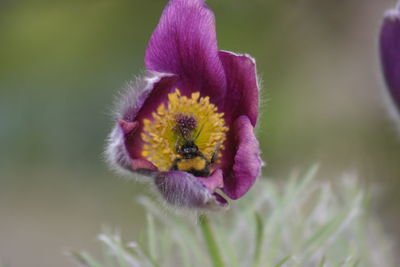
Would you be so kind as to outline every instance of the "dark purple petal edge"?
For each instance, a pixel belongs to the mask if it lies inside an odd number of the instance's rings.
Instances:
[[[232,199],[238,199],[248,192],[255,182],[261,171],[262,162],[260,156],[259,142],[258,141],[254,134],[254,128],[251,123],[249,117],[242,115],[234,122],[231,134],[233,135],[231,141],[228,145],[234,149],[235,153],[233,158],[228,158],[229,163],[226,163],[224,167],[224,185],[223,192]]]
[[[395,103],[399,112],[400,112],[400,12],[398,8],[386,12],[383,23],[381,28],[380,37],[380,50],[381,62],[383,70],[384,77],[391,96]]]
[[[255,60],[247,54],[238,54],[227,51],[220,51],[219,55],[224,67],[227,83],[228,92],[225,101],[225,106],[223,110],[225,114],[225,118],[230,124],[238,117],[245,114],[250,120],[251,124],[255,127],[258,118],[259,102],[259,88]]]

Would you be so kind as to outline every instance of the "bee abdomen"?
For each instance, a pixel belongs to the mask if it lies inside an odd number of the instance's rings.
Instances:
[[[189,171],[190,169],[197,170],[199,171],[204,169],[207,167],[207,163],[206,160],[200,157],[194,157],[196,158],[186,159],[182,159],[177,162],[177,166],[179,170],[184,171]]]

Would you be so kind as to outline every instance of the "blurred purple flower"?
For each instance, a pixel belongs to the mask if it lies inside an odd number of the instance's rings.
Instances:
[[[227,206],[227,201],[215,191],[219,189],[232,199],[238,199],[248,191],[259,175],[262,163],[260,157],[259,144],[254,134],[254,128],[258,119],[259,91],[257,81],[255,61],[249,56],[218,50],[213,12],[207,7],[203,0],[170,0],[163,13],[157,27],[151,37],[145,54],[146,75],[128,88],[127,92],[121,96],[116,113],[118,121],[109,137],[106,153],[109,161],[114,168],[123,172],[138,173],[150,177],[165,200],[172,205],[188,208],[216,209]]]
[[[385,80],[391,96],[393,100],[397,107],[398,111],[400,111],[400,10],[398,6],[396,9],[393,9],[386,12],[380,34],[380,53],[382,66]]]

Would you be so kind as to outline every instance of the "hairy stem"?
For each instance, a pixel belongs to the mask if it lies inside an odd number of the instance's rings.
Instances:
[[[208,251],[212,261],[214,267],[223,267],[225,266],[218,245],[214,236],[215,236],[210,224],[208,217],[205,215],[201,215],[199,218],[200,225],[204,239],[206,243]]]

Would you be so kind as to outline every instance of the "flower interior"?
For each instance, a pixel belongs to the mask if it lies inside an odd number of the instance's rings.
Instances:
[[[228,129],[225,125],[224,114],[217,112],[217,108],[214,104],[210,103],[209,96],[201,97],[199,92],[192,93],[190,98],[186,96],[182,96],[177,88],[175,92],[168,94],[168,105],[162,104],[152,114],[152,119],[143,119],[143,131],[141,135],[144,144],[142,152],[142,156],[156,166],[159,171],[167,171],[173,169],[174,163],[178,159],[183,157],[183,150],[187,144],[191,144],[191,148],[195,147],[197,155],[200,155],[203,161],[199,161],[199,157],[187,164],[210,164],[214,155],[215,162],[220,156],[220,152],[224,147],[224,143]],[[185,171],[183,162],[180,163],[183,167],[177,169]]]

